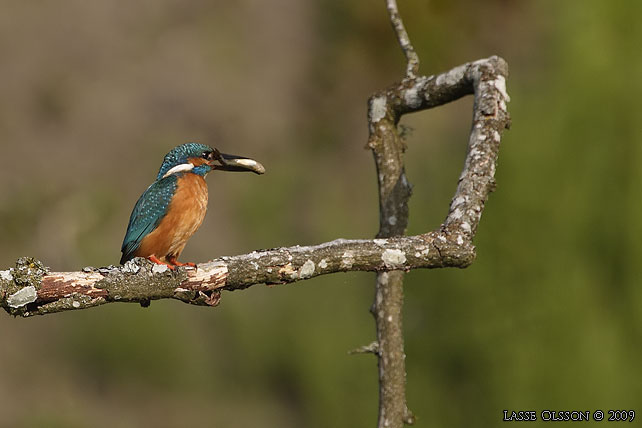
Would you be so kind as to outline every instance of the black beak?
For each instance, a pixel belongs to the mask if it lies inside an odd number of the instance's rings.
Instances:
[[[221,153],[216,148],[213,154],[214,160],[219,162],[221,164],[211,164],[213,169],[218,170],[236,172],[253,172],[257,174],[261,174],[265,173],[265,169],[262,164],[252,159],[246,157]]]

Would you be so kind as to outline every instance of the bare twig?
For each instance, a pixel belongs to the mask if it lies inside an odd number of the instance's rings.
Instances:
[[[379,345],[377,341],[374,341],[370,343],[371,344],[361,346],[348,352],[350,355],[359,354],[367,354],[369,353],[377,355],[379,351]]]
[[[406,75],[407,78],[415,78],[419,72],[419,58],[414,49],[411,43],[402,20],[399,14],[396,0],[386,0],[388,13],[390,17],[390,21],[396,34],[400,46],[406,57],[407,62]]]

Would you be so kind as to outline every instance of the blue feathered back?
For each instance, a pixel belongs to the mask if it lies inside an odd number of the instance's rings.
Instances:
[[[177,179],[176,175],[172,175],[158,180],[149,186],[137,202],[131,214],[128,227],[121,249],[122,253],[121,264],[133,258],[135,253],[144,237],[155,229],[163,218],[167,213],[169,205],[176,190],[177,184]]]

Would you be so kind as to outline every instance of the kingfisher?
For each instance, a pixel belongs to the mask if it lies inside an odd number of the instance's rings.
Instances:
[[[260,163],[250,158],[222,153],[216,149],[200,143],[190,142],[176,147],[166,154],[155,181],[141,195],[133,209],[121,249],[122,256],[120,261],[121,265],[135,257],[144,257],[155,263],[166,265],[173,270],[178,266],[187,266],[196,267],[195,263],[182,263],[177,260],[189,239],[201,225],[207,210],[208,190],[205,178],[208,173],[214,170],[229,171],[244,171],[262,174],[266,171]]]

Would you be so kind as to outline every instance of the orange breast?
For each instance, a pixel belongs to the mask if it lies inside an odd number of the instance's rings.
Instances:
[[[168,208],[168,212],[162,220],[157,228],[143,239],[136,253],[137,256],[146,257],[154,255],[165,262],[167,257],[178,257],[189,239],[201,225],[206,213],[208,200],[208,189],[204,178],[196,174],[186,173],[177,179],[177,190]]]

